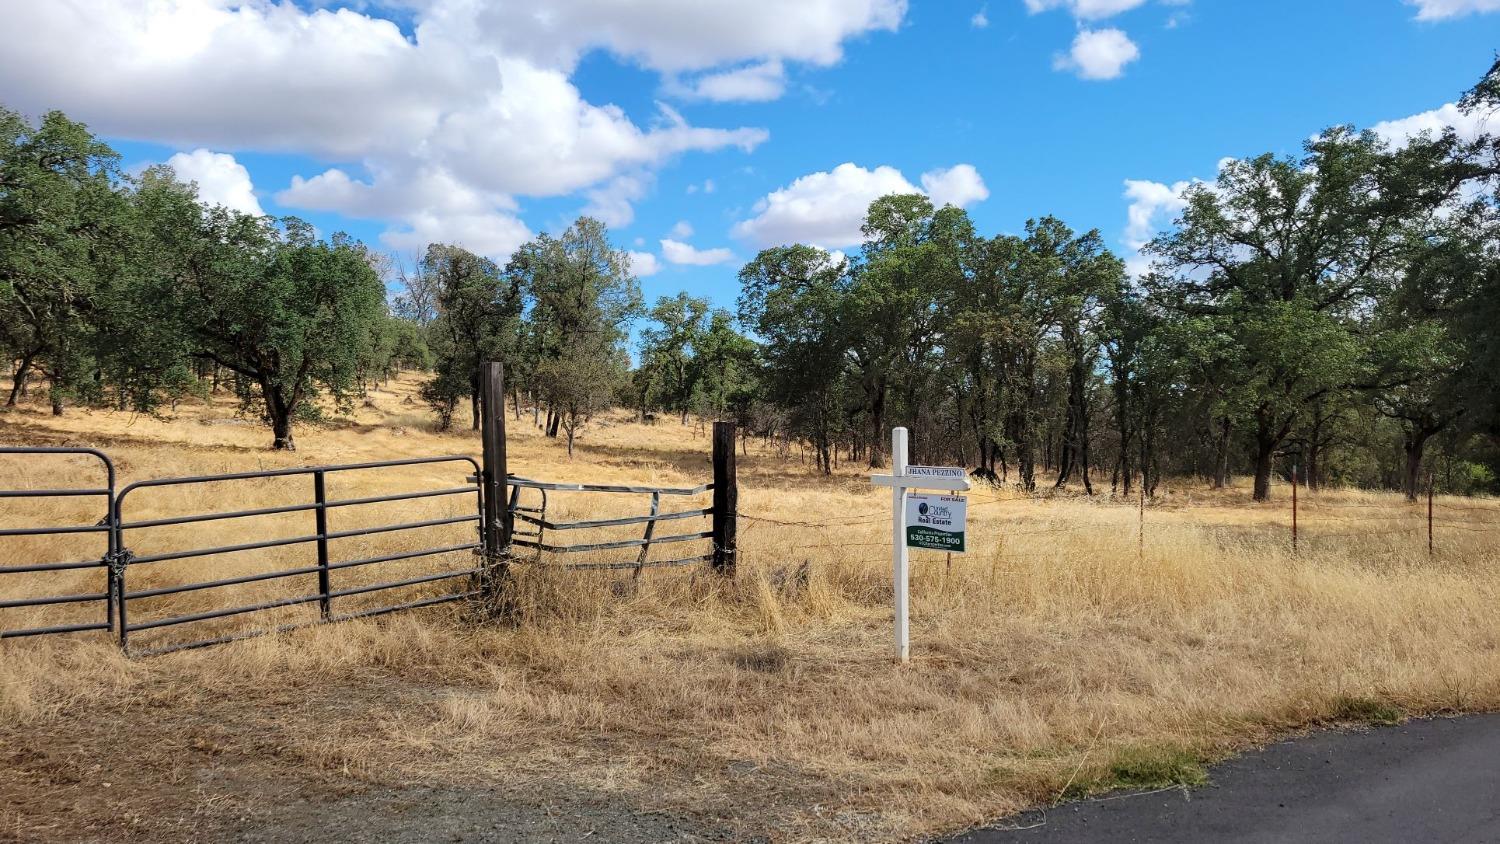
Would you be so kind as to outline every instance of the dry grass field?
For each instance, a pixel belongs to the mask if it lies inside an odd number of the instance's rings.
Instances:
[[[1111,787],[1199,781],[1203,762],[1308,725],[1500,708],[1500,502],[1438,498],[1436,554],[1427,554],[1424,510],[1388,495],[1332,490],[1303,497],[1301,552],[1291,553],[1286,502],[1252,506],[1247,487],[1218,492],[1175,483],[1145,509],[1143,541],[1136,502],[977,489],[970,500],[971,554],[913,553],[911,665],[891,662],[888,495],[851,464],[828,479],[754,441],[740,459],[742,564],[733,582],[696,568],[646,574],[565,572],[530,563],[517,568],[515,620],[486,621],[457,604],[152,658],[124,659],[103,633],[0,641],[0,840],[301,840],[294,805],[327,812],[367,797],[425,790],[536,805],[543,812],[673,818],[684,839],[909,840],[958,830],[1030,806]],[[268,432],[236,419],[229,401],[181,406],[170,420],[82,409],[54,419],[39,405],[0,413],[0,443],[94,445],[116,457],[122,480],[480,451],[473,433],[435,434],[407,376],[374,393],[353,419],[299,430],[296,454],[267,452]],[[525,414],[510,435],[510,470],[534,479],[694,486],[709,479],[708,441],[696,427],[610,415],[584,430],[575,458],[531,429]],[[306,501],[305,479],[141,492],[128,516],[144,518]],[[131,589],[308,564],[306,545],[176,562],[131,574]],[[136,554],[191,544],[226,544],[309,531],[307,512],[141,534]],[[306,582],[265,581],[141,602],[146,618],[306,592]],[[349,497],[461,483],[461,468],[421,467],[330,478],[330,495]],[[339,540],[335,560],[468,540],[469,525]],[[0,457],[0,488],[88,483],[88,463]],[[312,617],[317,610],[304,606],[140,634],[145,645]],[[94,556],[96,539],[0,539],[0,565]],[[432,499],[336,515],[332,529],[462,512],[465,500]],[[548,512],[563,519],[645,512],[644,497],[554,494]],[[0,599],[102,587],[92,572],[0,577]],[[97,503],[4,501],[0,526],[96,517]],[[470,564],[457,554],[347,576],[393,580]],[[22,627],[41,618],[31,610],[0,609],[0,627]]]

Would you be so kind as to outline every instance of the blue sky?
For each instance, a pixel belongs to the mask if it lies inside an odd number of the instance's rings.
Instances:
[[[323,233],[345,230],[381,249],[409,255],[429,239],[456,241],[500,258],[528,234],[559,229],[585,210],[606,217],[618,245],[637,253],[647,300],[685,289],[732,309],[739,266],[765,244],[798,238],[845,251],[870,191],[905,185],[966,206],[982,233],[1019,232],[1029,217],[1055,213],[1077,229],[1099,228],[1122,257],[1170,217],[1187,180],[1212,178],[1223,157],[1296,152],[1303,139],[1334,122],[1376,127],[1393,140],[1448,121],[1477,132],[1447,105],[1482,75],[1500,44],[1500,0],[912,0],[766,0],[725,8],[684,0],[642,0],[632,5],[593,0],[393,0],[340,4],[218,0],[74,0],[44,4],[0,0],[11,23],[0,36],[0,102],[31,114],[59,107],[107,136],[131,166],[173,160],[215,200],[311,219]]]

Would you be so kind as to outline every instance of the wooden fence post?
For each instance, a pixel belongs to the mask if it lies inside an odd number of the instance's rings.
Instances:
[[[733,422],[715,421],[713,428],[712,451],[713,476],[712,517],[713,566],[718,573],[730,575],[734,573],[737,560],[737,513],[736,428]]]
[[[505,396],[503,366],[500,362],[487,362],[482,365],[480,374],[481,427],[483,458],[483,510],[482,541],[490,562],[496,561],[510,549],[513,528],[512,516],[507,505],[506,488],[507,475],[504,400]]]

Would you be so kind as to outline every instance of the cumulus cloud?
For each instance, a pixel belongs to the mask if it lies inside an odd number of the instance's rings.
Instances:
[[[630,269],[637,277],[647,277],[657,274],[662,268],[660,262],[654,254],[632,250],[627,253],[630,261]]]
[[[618,176],[602,186],[587,191],[588,204],[583,209],[584,214],[591,216],[612,227],[624,227],[634,220],[634,203],[644,197],[652,181],[649,173],[639,172]]]
[[[1455,103],[1448,103],[1438,108],[1399,119],[1379,122],[1371,130],[1392,145],[1403,145],[1424,132],[1438,135],[1451,126],[1461,139],[1472,141],[1491,128],[1491,115],[1479,110],[1465,114]]]
[[[1108,80],[1118,78],[1123,72],[1125,66],[1140,57],[1140,50],[1122,30],[1111,28],[1099,30],[1083,30],[1078,33],[1068,53],[1057,56],[1054,62],[1054,69],[1074,72],[1079,78],[1089,80]]]
[[[987,13],[987,5],[982,7],[970,18],[970,23],[972,27],[981,29],[989,27],[990,22]]]
[[[1463,16],[1470,14],[1500,11],[1500,0],[1405,0],[1409,5],[1417,6],[1417,20],[1438,20]]]
[[[960,164],[945,170],[934,170],[921,175],[920,180],[923,190],[936,205],[953,205],[963,207],[989,198],[988,189],[976,168],[969,164]]]
[[[613,180],[661,166],[679,153],[754,148],[768,137],[762,129],[696,127],[664,104],[643,126],[615,105],[589,103],[568,77],[583,54],[599,48],[664,74],[693,76],[709,98],[749,99],[771,97],[786,61],[825,65],[839,61],[844,40],[870,31],[897,29],[906,11],[906,0],[773,0],[729,5],[650,0],[625,5],[611,0],[512,0],[503,4],[466,0],[407,1],[409,30],[377,14],[384,4],[335,9],[266,0],[77,0],[65,3],[13,3],[0,30],[0,81],[11,107],[34,113],[59,107],[108,135],[204,149],[281,151],[361,164],[295,180],[282,194],[289,205],[374,218],[376,207],[393,216],[392,239],[408,238],[453,220],[455,230],[474,235],[482,220],[498,224],[488,243],[507,243],[525,226],[515,219],[515,196],[559,196],[592,189],[588,200],[616,221],[629,217],[630,185]],[[459,185],[455,201],[434,196],[434,185]]]
[[[715,248],[700,250],[686,243],[668,238],[660,241],[663,257],[670,263],[682,265],[708,266],[726,263],[734,259],[733,252],[727,248]]]
[[[678,240],[684,240],[692,236],[694,232],[693,226],[686,220],[680,220],[673,226],[669,232],[669,237]]]
[[[684,90],[692,97],[722,102],[741,101],[745,102],[768,101],[777,99],[784,93],[786,84],[784,65],[778,60],[771,60],[746,66],[709,74],[700,77]]]
[[[1147,180],[1127,180],[1125,182],[1126,189],[1124,195],[1130,202],[1127,212],[1127,224],[1124,237],[1125,243],[1132,250],[1139,251],[1150,241],[1161,228],[1186,207],[1185,192],[1198,181],[1194,180],[1176,182],[1170,185]]]
[[[402,224],[391,228],[381,235],[382,243],[394,250],[410,253],[422,250],[430,243],[441,242],[460,246],[477,254],[501,257],[508,256],[532,237],[532,233],[524,223],[512,214],[501,212],[453,213],[421,211],[407,216]]]
[[[925,173],[919,178],[924,188],[918,189],[895,168],[886,165],[867,170],[851,162],[839,165],[831,171],[820,171],[800,177],[787,186],[772,192],[755,204],[753,217],[736,224],[732,230],[735,236],[764,246],[802,241],[829,250],[858,245],[862,242],[861,226],[870,203],[879,197],[891,194],[928,193],[935,202],[964,206],[988,197],[988,191],[975,168],[967,163]]]
[[[607,0],[514,0],[498,4],[479,0],[432,0],[433,5],[459,8],[461,13],[470,15],[479,32],[508,52],[551,66],[570,67],[588,49],[601,48],[656,70],[672,72],[707,68],[770,57],[827,66],[840,60],[845,39],[873,31],[898,29],[907,9],[907,0],[758,0],[752,3],[707,3],[688,0],[639,0],[629,3]]]
[[[264,212],[254,193],[252,181],[247,169],[230,154],[213,152],[205,148],[199,148],[189,152],[179,152],[170,157],[167,162],[181,180],[194,182],[197,186],[200,200],[209,205],[220,205],[249,215],[262,216]]]
[[[1075,17],[1081,20],[1093,20],[1111,17],[1145,4],[1149,0],[1025,0],[1025,5],[1030,13],[1034,14],[1055,9],[1066,9]]]

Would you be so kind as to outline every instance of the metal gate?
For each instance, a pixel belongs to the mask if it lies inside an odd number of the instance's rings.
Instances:
[[[105,630],[113,628],[112,585],[109,562],[117,557],[117,535],[114,530],[115,468],[108,456],[96,449],[64,447],[0,447],[0,455],[81,456],[96,459],[103,470],[104,484],[96,487],[13,489],[0,490],[0,501],[37,501],[68,498],[102,498],[101,518],[90,524],[50,524],[18,527],[0,523],[0,540],[35,536],[54,537],[84,534],[102,536],[106,548],[92,559],[37,562],[0,566],[0,583],[17,580],[6,576],[58,573],[58,577],[43,578],[47,590],[58,588],[49,581],[65,579],[62,573],[93,570],[98,573],[99,584],[95,592],[40,595],[0,600],[0,610],[87,604],[97,604],[98,621],[64,620],[56,617],[46,620],[52,622],[7,629],[0,625],[0,638]]]
[[[481,568],[473,553],[482,549],[477,528],[482,510],[482,487],[470,478],[480,474],[478,464],[469,457],[438,457],[140,481],[126,486],[117,497],[116,511],[120,549],[137,547],[150,532],[181,525],[205,526],[229,521],[298,513],[313,514],[313,532],[227,545],[194,545],[138,554],[128,550],[118,578],[117,600],[120,644],[130,652],[132,634],[184,625],[200,625],[222,618],[316,604],[316,615],[207,637],[156,645],[135,652],[150,654],[207,646],[316,624],[377,615],[464,599],[478,593],[472,581],[466,589],[336,613],[338,599],[463,578],[476,579]],[[297,477],[309,479],[310,500],[292,504],[224,512],[195,513],[156,519],[130,519],[130,504],[144,491]],[[355,498],[329,498],[328,477],[351,473],[430,464],[456,464],[464,467],[455,479],[463,485]],[[310,546],[315,552],[308,563],[229,577],[208,578],[192,571],[182,572],[171,584],[144,588],[131,588],[153,568],[176,561],[222,558],[244,552]],[[142,617],[141,603],[254,583],[315,580],[315,588],[293,589],[292,594],[241,604]],[[342,530],[329,529],[329,514],[385,503],[473,495],[472,506],[462,514],[410,521],[383,522]],[[336,540],[462,524],[477,526],[472,540],[429,544],[397,552],[335,560],[329,546]],[[370,566],[471,551],[471,557],[462,568],[370,583],[335,584],[337,576]]]
[[[114,465],[103,452],[85,448],[2,447],[0,455],[84,455],[98,460],[103,467],[104,486],[0,490],[0,499],[103,498],[102,517],[90,524],[0,524],[0,539],[99,534],[105,547],[91,559],[8,563],[0,567],[0,587],[8,576],[30,576],[46,594],[0,599],[0,611],[91,604],[99,610],[95,620],[53,617],[14,628],[0,627],[0,638],[112,630],[127,653],[145,655],[194,648],[318,624],[379,615],[477,596],[484,541],[480,526],[485,498],[480,465],[468,456],[449,456],[148,480],[132,483],[116,493]],[[451,485],[358,497],[330,497],[329,479],[353,474],[427,465],[454,466]],[[379,519],[343,529],[330,525],[330,514],[353,514],[395,502],[434,502],[444,499],[466,500],[459,511],[430,518]],[[247,486],[263,481],[289,481],[306,478],[305,497],[291,503],[234,510],[213,510],[203,502],[231,500]],[[201,632],[217,620],[250,614],[279,614],[316,604],[315,613],[182,639],[149,642],[142,648],[132,638],[153,630],[183,627]],[[229,544],[204,541],[218,525],[249,521],[259,530],[269,531],[268,518],[311,512],[311,525],[287,535]],[[340,540],[396,533],[419,536],[416,546],[339,558],[334,549]],[[376,566],[468,553],[463,566],[373,579],[359,575]],[[143,496],[176,492],[192,511],[158,518],[133,517]],[[59,595],[48,581],[78,571],[98,571],[98,588]],[[370,604],[356,598],[444,583],[466,578],[465,587]],[[217,599],[218,595],[249,584],[263,584],[264,591],[290,591],[242,603]],[[226,577],[225,567],[262,564],[275,558],[278,549],[289,549],[302,559]],[[467,536],[436,541],[425,530],[458,525],[472,526]],[[216,596],[209,607],[190,606],[210,594]],[[214,496],[190,492],[212,487]]]

